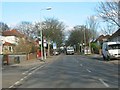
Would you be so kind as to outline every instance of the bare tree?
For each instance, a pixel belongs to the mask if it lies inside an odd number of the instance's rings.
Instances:
[[[97,8],[96,9],[98,13],[99,16],[105,21],[115,25],[119,27],[120,27],[120,22],[119,24],[120,17],[119,16],[120,12],[119,7],[120,9],[120,2],[117,2],[120,0],[110,0],[112,1],[107,2],[109,1],[104,2],[100,2]]]
[[[34,37],[35,32],[34,31],[34,26],[31,22],[25,21],[23,21],[21,22],[14,27],[16,29],[22,33],[28,36],[29,37]]]
[[[86,25],[89,30],[91,30],[91,34],[90,32],[91,36],[91,39],[94,40],[97,36],[97,31],[99,24],[97,20],[97,17],[93,16],[88,17],[88,20],[86,21]]]
[[[5,31],[10,29],[6,23],[2,22],[0,22],[0,32]]]
[[[111,23],[107,23],[105,27],[101,27],[101,30],[102,34],[109,35],[113,33],[116,29]]]
[[[84,44],[88,45],[91,35],[90,32],[91,34],[91,30],[89,30],[86,26],[82,25],[78,25],[74,27],[72,31],[71,29],[70,35],[66,44],[69,45],[76,45],[77,47],[78,43],[81,44],[86,43]]]
[[[65,28],[65,24],[62,22],[61,22],[58,20],[54,18],[48,18],[44,21],[43,21],[42,25],[43,35],[47,38],[48,42],[48,57],[50,55],[49,52],[49,42],[51,41],[56,42],[58,47],[61,46],[62,42],[63,44],[64,34],[63,32]]]

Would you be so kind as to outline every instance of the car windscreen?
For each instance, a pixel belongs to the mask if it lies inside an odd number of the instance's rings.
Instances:
[[[113,45],[109,45],[109,50],[114,49],[120,49],[120,44],[111,44]]]
[[[73,50],[75,48],[71,47],[68,47],[67,50]]]

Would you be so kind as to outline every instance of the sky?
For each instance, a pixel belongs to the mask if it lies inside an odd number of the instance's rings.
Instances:
[[[2,2],[2,17],[1,21],[5,22],[6,23],[10,26],[14,26],[16,24],[20,23],[22,21],[29,21],[34,23],[35,22],[39,22],[37,21],[44,20],[46,18],[55,18],[59,20],[60,21],[64,22],[68,28],[70,28],[76,25],[84,25],[86,22],[88,16],[94,15],[96,14],[95,7],[97,6],[98,2]],[[44,9],[48,8],[46,7],[50,7],[53,8],[49,11]]]

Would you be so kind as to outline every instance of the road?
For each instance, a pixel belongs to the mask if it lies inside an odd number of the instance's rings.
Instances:
[[[99,58],[95,58],[87,56],[77,55],[66,55],[62,54],[58,56],[57,57],[57,58],[51,62],[38,65],[37,67],[35,66],[30,68],[35,68],[33,69],[32,69],[24,75],[20,75],[22,72],[23,71],[15,73],[19,75],[19,77],[16,82],[10,86],[8,87],[11,88],[118,88],[118,65],[113,64],[111,63],[107,63]],[[25,70],[24,71],[25,73]]]

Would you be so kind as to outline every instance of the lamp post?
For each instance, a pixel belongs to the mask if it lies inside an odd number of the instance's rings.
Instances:
[[[42,48],[43,44],[43,38],[41,37],[43,37],[42,33],[42,28],[39,29],[41,29],[40,31],[41,43],[41,60],[43,60],[43,46]],[[49,7],[46,7],[48,8],[41,9],[40,12],[43,10],[51,10],[53,8]],[[40,28],[41,26],[42,24],[40,22]]]

